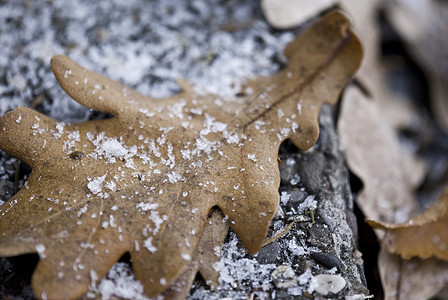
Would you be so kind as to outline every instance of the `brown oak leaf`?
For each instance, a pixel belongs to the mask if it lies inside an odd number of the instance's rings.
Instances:
[[[382,241],[388,251],[392,253],[399,254],[405,259],[409,259],[413,257],[419,257],[424,259],[434,257],[443,260],[448,261],[448,233],[446,229],[448,222],[448,188],[435,204],[429,208],[420,215],[402,224],[391,224],[378,222],[371,220],[367,221],[372,227],[381,229],[386,231],[386,234]]]
[[[372,227],[387,231],[381,242],[383,246],[378,259],[386,299],[427,299],[433,297],[437,292],[448,284],[448,237],[446,229],[448,222],[448,188],[435,204],[420,215],[403,224],[392,224],[368,221]]]
[[[110,119],[70,124],[56,121],[23,106],[0,118],[0,148],[28,163],[34,169],[24,188],[0,208],[0,256],[8,256],[38,252],[40,259],[32,278],[33,291],[38,298],[76,298],[86,292],[90,283],[98,281],[124,253],[129,252],[136,277],[143,285],[147,296],[154,296],[166,290],[189,266],[202,234],[210,210],[217,205],[250,253],[256,253],[263,243],[269,224],[276,211],[279,200],[278,187],[280,182],[277,161],[278,150],[282,141],[289,138],[301,149],[309,149],[318,139],[318,113],[323,101],[334,105],[342,88],[360,65],[362,48],[346,17],[334,11],[324,16],[286,47],[285,54],[290,63],[283,70],[269,77],[259,77],[248,81],[245,92],[232,99],[201,93],[182,81],[183,92],[168,98],[157,99],[142,95],[125,86],[83,68],[65,56],[55,56],[51,62],[52,69],[62,88],[76,101],[92,109],[110,113],[115,117]]]
[[[378,263],[381,273],[381,280],[384,292],[384,299],[406,300],[409,299],[446,299],[446,297],[434,297],[438,292],[448,284],[448,262],[433,258],[423,259],[415,258],[409,259],[404,259],[398,255],[389,253],[383,246],[379,254]]]
[[[210,215],[202,234],[196,250],[191,260],[189,265],[183,273],[172,283],[170,287],[161,294],[162,298],[167,300],[186,299],[190,292],[191,286],[198,271],[206,283],[215,291],[218,287],[219,274],[215,269],[215,265],[221,258],[221,251],[218,251],[221,247],[227,235],[229,226],[220,211],[216,209]],[[88,293],[80,299],[85,300],[95,298],[102,298],[101,293],[96,286],[91,286]],[[115,277],[109,278],[109,273],[106,278],[113,281]]]

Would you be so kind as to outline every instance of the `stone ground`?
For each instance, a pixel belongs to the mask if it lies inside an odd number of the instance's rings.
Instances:
[[[283,46],[294,37],[292,32],[272,30],[265,22],[256,1],[244,4],[237,1],[169,1],[117,0],[100,3],[85,1],[52,1],[0,0],[0,113],[3,114],[21,105],[26,105],[59,120],[68,121],[80,121],[102,118],[104,114],[87,110],[69,99],[57,85],[49,68],[49,60],[53,54],[67,54],[84,66],[100,72],[134,87],[141,92],[157,96],[165,96],[179,91],[175,78],[183,77],[212,92],[230,96],[237,92],[243,78],[251,75],[272,73],[285,63],[282,53]],[[217,267],[220,273],[220,285],[217,292],[210,292],[200,277],[196,279],[190,295],[191,299],[220,299],[226,297],[233,299],[259,298],[264,299],[304,299],[312,297],[316,299],[363,299],[368,293],[361,254],[358,248],[358,231],[348,171],[338,147],[338,139],[335,129],[336,110],[324,105],[320,118],[321,134],[317,145],[307,152],[299,152],[289,141],[283,144],[279,152],[281,179],[281,207],[272,223],[270,235],[275,235],[292,223],[291,228],[282,236],[264,247],[253,257],[246,252],[234,234],[230,233],[223,248],[223,258]],[[0,259],[0,296],[20,299],[31,299],[30,277],[37,260],[36,255]],[[92,288],[91,293],[97,296],[143,299],[141,288],[129,272],[129,262],[124,258],[97,287]],[[16,187],[22,186],[30,171],[28,167],[0,151],[0,205],[12,196]]]

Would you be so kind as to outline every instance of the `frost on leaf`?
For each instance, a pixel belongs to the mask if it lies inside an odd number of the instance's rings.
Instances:
[[[23,106],[0,118],[0,148],[30,164],[33,170],[26,186],[0,208],[0,255],[7,256],[39,252],[40,260],[32,278],[33,291],[37,297],[77,298],[103,276],[124,253],[130,252],[133,270],[148,296],[159,295],[188,270],[196,259],[198,246],[212,208],[219,207],[232,228],[251,254],[257,252],[263,243],[270,222],[276,211],[279,200],[278,188],[280,181],[277,160],[279,145],[288,137],[301,149],[309,149],[318,139],[318,114],[323,101],[334,105],[342,88],[359,66],[362,55],[361,43],[350,29],[348,19],[339,13],[330,13],[322,18],[286,47],[285,54],[290,63],[283,70],[269,77],[260,77],[247,81],[246,94],[241,93],[233,99],[222,99],[215,95],[199,94],[182,80],[183,92],[168,98],[153,98],[142,95],[125,86],[83,68],[65,56],[53,56],[51,67],[62,88],[76,101],[92,109],[113,114],[113,119],[69,124],[58,122]]]

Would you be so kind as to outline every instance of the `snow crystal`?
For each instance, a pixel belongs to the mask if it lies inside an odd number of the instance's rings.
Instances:
[[[63,150],[65,153],[70,154],[72,153],[72,148],[75,147],[75,142],[73,141],[64,141]]]
[[[68,69],[69,70],[66,70],[64,74],[64,78],[68,78],[68,76],[72,74],[72,70]]]
[[[160,277],[160,283],[163,287],[164,286],[167,284],[167,280],[166,279],[162,277],[161,279]]]
[[[299,128],[299,126],[297,122],[293,122],[291,128],[294,133],[296,133],[296,132]]]
[[[302,213],[309,210],[316,210],[317,206],[317,202],[314,195],[310,195],[312,196],[308,196],[297,208],[299,213]]]
[[[280,108],[278,108],[277,111],[277,117],[280,118],[284,116],[285,115],[282,109]]]
[[[280,200],[283,206],[287,206],[286,205],[290,199],[291,197],[291,195],[284,191],[281,193]]]
[[[140,112],[144,114],[145,116],[149,118],[150,117],[152,117],[156,114],[153,112],[149,112],[149,110],[147,109],[140,108],[139,111]]]
[[[67,138],[75,141],[80,141],[80,135],[79,131],[72,131],[71,133],[70,131],[67,137],[69,137]]]
[[[110,215],[109,218],[109,223],[112,228],[118,227],[117,226],[115,222],[115,219],[113,215]]]
[[[305,285],[309,284],[313,277],[312,273],[310,269],[307,269],[305,272],[298,277],[299,283],[301,285]]]
[[[302,295],[303,289],[302,291],[302,287],[298,286],[294,287],[287,288],[289,289],[287,290],[289,295],[294,296],[298,296]]]
[[[58,131],[54,133],[53,132],[53,136],[58,139],[59,138],[61,137],[64,132],[63,129],[64,131],[65,124],[63,122],[59,122],[56,124],[56,128]]]
[[[290,184],[294,186],[298,184],[299,183],[301,179],[299,174],[294,174],[290,181]]]
[[[35,247],[35,248],[38,253],[40,258],[42,259],[46,257],[45,253],[46,247],[42,244],[37,244]]]
[[[219,122],[213,117],[207,114],[205,114],[205,118],[203,124],[203,128],[200,132],[201,135],[206,135],[210,133],[222,132],[226,129],[228,125],[225,123]]]
[[[302,246],[298,244],[295,238],[294,238],[288,242],[288,248],[291,253],[295,256],[302,256],[310,253]]]
[[[96,194],[100,193],[102,189],[102,185],[105,179],[106,175],[102,175],[104,176],[92,178],[92,180],[88,178],[89,182],[87,186],[91,193]]]
[[[167,174],[167,176],[169,180],[170,183],[175,183],[183,178],[182,177],[180,174],[179,174],[173,171],[172,172]]]
[[[248,154],[247,157],[251,160],[255,162],[257,161],[255,154]]]
[[[290,128],[283,128],[280,130],[280,134],[284,136],[288,136],[290,132]]]
[[[109,222],[107,221],[103,221],[101,224],[104,229],[107,229],[109,226]]]
[[[169,114],[170,118],[174,118],[172,117],[175,116],[180,119],[183,119],[183,110],[186,104],[186,102],[185,100],[181,100],[169,108]]]
[[[99,279],[97,273],[92,269],[90,270],[90,274],[91,282],[92,286],[95,286],[96,285],[96,281]]]
[[[114,191],[116,188],[116,183],[113,181],[108,181],[110,182],[106,182],[106,184],[105,184],[108,189],[112,191]]]
[[[153,210],[157,208],[159,205],[157,203],[147,202],[141,202],[137,204],[136,207],[137,208],[141,209],[143,211]],[[150,200],[152,200],[151,198]]]
[[[144,241],[144,245],[150,253],[153,253],[157,251],[157,249],[152,243],[153,238],[151,237],[150,237]]]
[[[194,114],[201,115],[203,114],[203,109],[201,108],[192,108],[191,107],[190,112]]]
[[[289,166],[294,166],[296,162],[294,158],[290,157],[289,156],[286,160],[286,165]]]
[[[195,141],[195,144],[197,148],[196,151],[199,155],[200,153],[201,152],[205,152],[203,153],[209,154],[214,150],[217,143],[216,141],[212,141],[208,140],[205,136],[201,135],[199,139],[198,137]]]
[[[225,131],[223,133],[223,137],[225,138],[227,143],[230,144],[238,144],[240,140],[240,136],[236,133],[233,133]]]
[[[182,255],[181,255],[184,260],[189,261],[191,260],[191,255],[186,253],[182,253]]]
[[[245,258],[246,252],[237,246],[238,240],[235,234],[231,232],[229,242],[225,244],[222,251],[217,246],[216,250],[218,255],[222,253],[221,259],[213,265],[214,269],[219,273],[219,280],[220,286],[224,286],[228,285],[236,287],[251,281],[252,290],[258,290],[257,294],[260,298],[264,298],[267,296],[267,292],[273,288],[270,279],[270,273],[276,268],[275,264],[260,264],[255,258]],[[201,295],[192,295],[192,299],[201,299]],[[202,299],[205,297],[202,294]]]
[[[152,210],[150,215],[149,218],[154,224],[155,225],[154,232],[155,233],[157,233],[160,228],[160,225],[164,222],[165,218],[165,216],[163,216],[161,217],[158,212],[159,211]]]
[[[114,156],[119,157],[126,155],[128,152],[126,148],[117,139],[113,138],[108,138],[102,143],[100,148],[106,157]]]
[[[88,204],[85,204],[82,208],[81,207],[77,213],[78,218],[82,216],[80,215],[82,215],[87,212],[88,206]]]
[[[80,247],[84,249],[94,249],[95,247],[95,245],[90,243],[80,243]]]
[[[125,164],[125,167],[135,170],[136,168],[134,162],[135,161],[131,158],[128,158]]]

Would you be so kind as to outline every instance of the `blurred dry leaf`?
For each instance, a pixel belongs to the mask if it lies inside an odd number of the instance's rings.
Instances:
[[[391,87],[388,81],[391,79],[387,75],[394,66],[389,63],[385,62],[380,53],[381,42],[380,39],[380,23],[378,19],[378,12],[380,8],[380,1],[374,0],[359,1],[353,0],[340,0],[340,5],[353,21],[353,26],[363,43],[365,50],[365,55],[359,71],[356,76],[357,79],[363,86],[381,109],[385,121],[397,132],[410,126],[418,117],[418,112],[409,99],[390,90]]]
[[[448,262],[438,260],[434,258],[422,259],[414,258],[410,260],[402,259],[400,256],[389,253],[386,249],[381,249],[378,259],[378,266],[381,271],[381,279],[384,292],[384,300],[415,300],[428,299],[436,295],[444,287],[448,285]]]
[[[443,260],[448,261],[448,190],[448,188],[435,204],[418,216],[413,218],[404,224],[387,224],[370,220],[368,222],[372,227],[385,230],[387,235],[381,241],[388,251],[392,253],[401,255],[404,259],[409,259],[413,257],[426,258],[434,257]]]
[[[381,214],[389,222],[395,222],[399,219],[403,222],[416,213],[417,209],[413,192],[422,178],[424,168],[409,155],[406,150],[400,147],[397,137],[399,130],[407,129],[416,124],[422,124],[420,113],[413,103],[403,95],[390,90],[388,73],[400,67],[395,60],[392,65],[389,61],[384,61],[379,55],[380,45],[379,32],[378,9],[383,5],[398,14],[405,14],[410,25],[419,27],[417,31],[408,31],[409,38],[414,39],[417,32],[423,32],[429,23],[446,23],[447,18],[438,18],[433,16],[445,14],[441,11],[415,21],[416,15],[409,14],[408,10],[413,9],[409,2],[415,5],[447,6],[445,3],[433,1],[390,1],[371,1],[363,2],[347,0],[340,2],[353,20],[354,28],[358,33],[366,48],[364,61],[357,75],[359,81],[368,92],[370,97],[370,106],[376,106],[377,125],[372,126],[370,131],[364,131],[364,143],[372,142],[372,134],[379,128],[388,127],[388,132],[383,139],[386,143],[382,144],[383,150],[375,148],[375,141],[370,146],[382,152],[382,156],[377,157],[372,155],[369,145],[359,152],[358,163],[354,162],[349,153],[356,152],[357,143],[346,143],[346,148],[355,148],[348,151],[347,158],[349,166],[361,164],[363,160],[376,163],[378,158],[381,162],[391,149],[386,146],[392,143],[391,159],[397,161],[402,160],[402,163],[395,164],[389,169],[387,164],[379,163],[386,169],[383,173],[389,173],[388,182],[384,186],[384,181],[378,182],[369,182],[367,178],[360,176],[364,183],[364,188],[359,195],[359,202],[366,217],[371,218],[379,218]],[[383,250],[377,259],[386,299],[424,299],[435,295],[447,282],[446,263],[432,259],[428,260],[414,259],[409,261],[388,253]],[[437,112],[444,121],[448,120],[448,105],[446,89],[448,84],[443,84],[439,80],[431,80],[432,84],[430,91],[444,101],[434,101]],[[377,205],[383,203],[381,196],[389,184],[396,184],[404,193],[397,199],[392,199],[391,209],[386,205],[382,207]],[[426,43],[421,43],[419,47],[426,60],[432,60],[442,67],[447,60],[440,57],[447,54],[446,47],[431,43],[431,48],[438,47],[438,56],[428,55]],[[445,25],[441,31],[435,30],[433,36],[439,41],[446,40],[447,34],[440,34],[448,29]],[[351,121],[353,131],[366,125],[365,119],[359,116],[358,123]],[[355,118],[358,108],[354,103],[352,109],[346,116]],[[369,171],[367,166],[362,174],[372,178],[374,168]],[[366,200],[366,190],[370,187],[372,194],[371,200]],[[379,198],[375,198],[375,183],[378,183]],[[347,97],[353,97],[353,92],[347,92],[344,97],[344,103]],[[403,208],[398,214],[392,207]],[[397,23],[398,19],[390,17],[391,23]],[[344,116],[340,115],[340,122],[344,123]],[[358,97],[369,98],[358,92]],[[412,47],[408,47],[411,52],[416,50]],[[426,72],[431,77],[432,72]],[[359,176],[358,172],[351,170]],[[439,267],[432,268],[435,264]],[[429,37],[423,37],[428,41]],[[381,236],[381,232],[375,231]],[[394,263],[389,262],[392,258]],[[420,22],[428,24],[417,24]],[[421,11],[420,16],[425,12]],[[358,134],[359,139],[363,138]]]
[[[261,8],[267,20],[273,28],[282,29],[288,29],[299,25],[319,15],[323,10],[327,9],[336,3],[336,0],[261,0]]]
[[[395,133],[386,122],[376,102],[372,99],[368,99],[358,88],[350,86],[344,94],[338,127],[341,149],[345,154],[349,167],[362,181],[364,186],[358,197],[358,203],[367,218],[389,222],[405,222],[411,214],[415,213],[417,209],[414,199],[413,191],[422,180],[425,169],[423,164],[412,157],[401,147]]]
[[[32,278],[33,291],[38,298],[76,298],[86,292],[90,284],[98,281],[124,253],[129,252],[136,277],[143,285],[147,296],[154,296],[163,292],[185,272],[192,262],[211,208],[218,206],[228,218],[230,225],[251,253],[258,251],[264,240],[270,222],[276,211],[279,200],[278,188],[280,180],[277,160],[279,145],[289,137],[299,149],[309,149],[317,140],[319,131],[318,118],[320,107],[323,101],[334,105],[343,86],[359,67],[362,56],[362,48],[346,17],[338,13],[328,13],[286,47],[285,54],[290,63],[283,70],[269,77],[258,77],[248,81],[246,92],[235,99],[223,99],[213,95],[199,93],[187,83],[181,81],[183,92],[169,98],[157,99],[142,95],[125,86],[83,68],[65,56],[55,56],[50,64],[60,85],[73,99],[90,108],[113,114],[111,119],[73,124],[58,122],[28,108],[18,108],[0,118],[0,148],[28,163],[34,169],[25,187],[0,208],[0,255],[7,256],[39,252],[40,260]],[[198,269],[211,278],[217,275],[202,267]],[[210,254],[205,246],[198,249],[206,252],[196,257],[202,259]]]
[[[395,0],[393,1],[383,1],[382,5],[389,21],[405,42],[407,46],[406,48],[410,53],[419,63],[428,78],[430,88],[431,108],[438,124],[448,133],[448,3],[444,1],[418,0]]]
[[[379,5],[379,1],[373,0],[359,1],[355,0],[261,0],[261,5],[263,13],[270,25],[275,28],[280,29],[292,28],[300,25],[309,20],[313,19],[332,7],[339,7],[350,17],[354,28],[364,45],[364,58],[360,70],[356,76],[366,74],[368,79],[372,74],[370,72],[375,69],[378,60],[379,42],[379,30],[376,24],[376,9]]]
[[[425,169],[421,163],[413,158],[400,146],[394,129],[385,119],[385,115],[379,105],[372,99],[367,98],[360,90],[354,87],[349,87],[344,94],[338,129],[341,141],[341,147],[346,154],[346,158],[351,170],[363,180],[364,186],[358,196],[358,203],[367,218],[388,220],[386,222],[404,222],[417,212],[416,200],[413,192],[421,180]],[[378,266],[386,299],[425,299],[434,295],[448,283],[447,263],[432,259],[424,260],[415,258],[410,261],[382,250],[378,258]],[[414,238],[414,244],[421,243]],[[376,231],[379,236],[383,235]]]
[[[444,1],[418,0],[394,0],[392,1],[383,1],[382,6],[388,18],[394,28],[407,44],[407,49],[412,52],[415,58],[419,60],[424,68],[432,71],[443,77],[448,79],[448,4]]]
[[[364,186],[358,195],[358,204],[367,218],[374,219],[382,219],[391,222],[405,221],[418,210],[413,192],[424,175],[424,168],[420,162],[416,161],[401,148],[393,128],[385,121],[385,117],[375,101],[366,97],[355,87],[349,86],[344,94],[338,127],[341,145],[351,170],[363,181]],[[389,300],[426,299],[434,295],[448,283],[447,263],[433,258],[425,260],[418,259],[407,260],[382,250],[378,258],[378,263],[385,299]],[[414,239],[415,244],[421,243]],[[381,232],[375,231],[380,236]]]
[[[264,14],[271,25],[276,28],[292,27],[297,26],[321,13],[332,6],[339,6],[349,16],[352,21],[354,30],[356,31],[364,45],[364,57],[360,68],[357,73],[356,77],[368,91],[368,92],[381,106],[385,114],[386,120],[394,129],[402,129],[408,126],[415,119],[416,111],[410,102],[400,96],[390,92],[386,74],[388,70],[387,66],[383,65],[380,55],[380,34],[378,16],[378,10],[381,3],[375,0],[367,0],[363,1],[351,0],[327,1],[315,1],[311,4],[306,1],[294,0],[276,1],[278,0],[265,0],[261,2]]]

